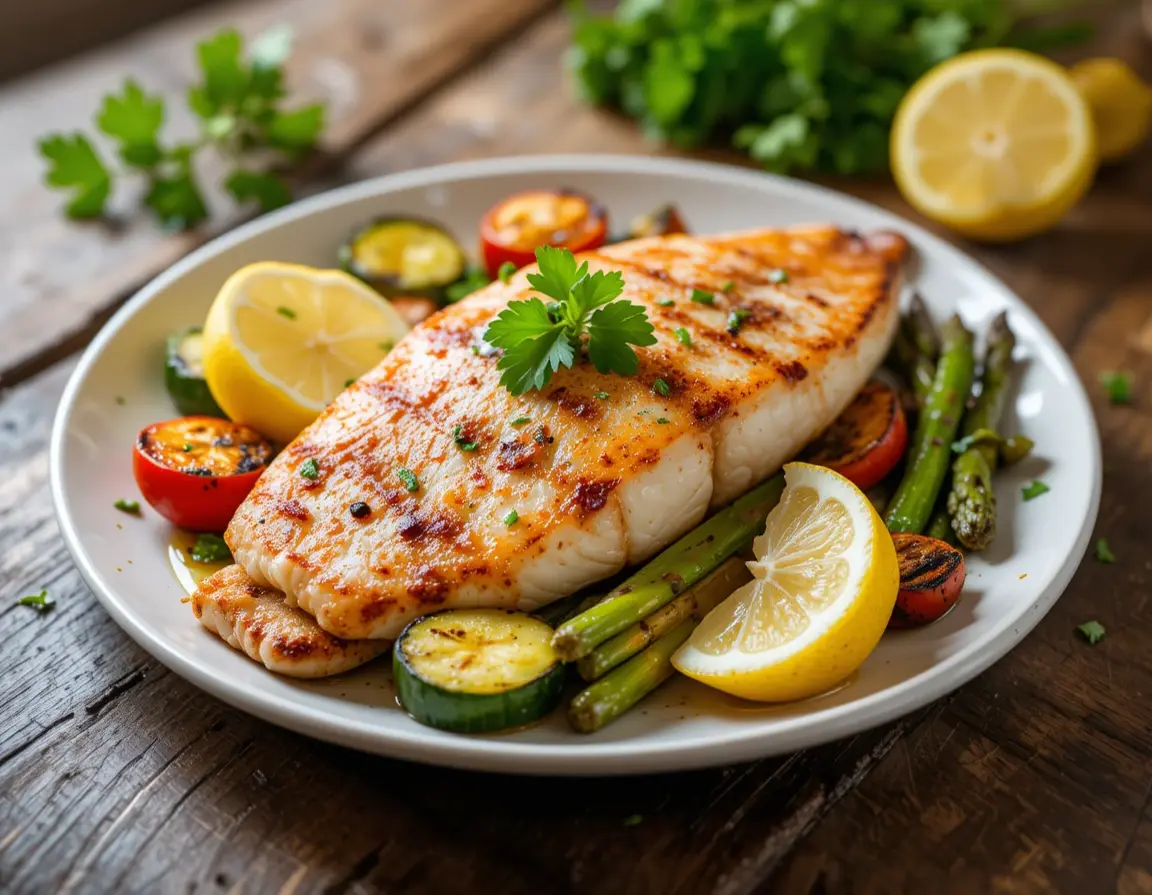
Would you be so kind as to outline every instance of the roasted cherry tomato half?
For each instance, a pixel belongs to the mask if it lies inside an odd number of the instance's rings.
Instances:
[[[864,491],[881,481],[898,463],[906,450],[908,438],[906,418],[897,392],[880,382],[869,382],[836,420],[805,452],[806,462],[830,468],[846,477]]]
[[[608,218],[605,208],[583,194],[568,190],[538,190],[516,194],[503,200],[487,212],[480,224],[481,259],[491,279],[496,279],[502,265],[510,261],[517,269],[534,261],[536,248],[545,245],[567,248],[573,252],[595,249],[605,244],[607,238]]]
[[[889,622],[889,628],[908,628],[926,625],[947,613],[958,601],[966,576],[965,561],[961,551],[945,542],[924,535],[895,532],[892,536],[896,548],[900,575],[900,583],[895,607]]]
[[[146,426],[138,435],[133,455],[133,471],[140,492],[153,508],[176,526],[199,532],[222,532],[273,456],[272,446],[252,428],[222,419],[205,416],[191,416]]]

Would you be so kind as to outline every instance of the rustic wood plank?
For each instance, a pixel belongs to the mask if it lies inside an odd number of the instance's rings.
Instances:
[[[558,0],[427,0],[417,3],[380,3],[375,0],[259,0],[230,0],[198,11],[132,37],[71,63],[0,88],[0,220],[0,288],[5,296],[6,324],[0,331],[0,378],[10,384],[48,365],[85,342],[115,306],[135,288],[212,235],[237,223],[245,213],[225,209],[199,231],[175,235],[162,233],[150,219],[131,210],[131,190],[117,198],[121,217],[115,226],[80,226],[62,219],[60,196],[41,187],[41,163],[34,153],[34,140],[43,133],[89,126],[103,94],[129,75],[170,97],[171,131],[188,135],[195,131],[182,99],[192,74],[194,42],[222,27],[236,27],[249,37],[276,23],[289,24],[296,33],[296,46],[287,77],[295,98],[305,101],[321,98],[329,101],[331,122],[323,140],[323,153],[311,162],[313,174],[333,164],[382,127],[554,5]],[[216,182],[222,168],[208,164],[204,171],[206,182]]]
[[[425,768],[358,754],[291,734],[230,709],[163,669],[133,644],[104,613],[71,566],[52,517],[46,482],[46,448],[51,415],[72,364],[65,363],[9,392],[0,406],[0,543],[0,579],[7,583],[0,608],[0,849],[0,889],[6,893],[190,891],[195,886],[245,892],[275,891],[295,884],[297,892],[530,893],[751,893],[788,850],[897,740],[914,719],[819,749],[735,768],[680,775],[613,780],[535,780]],[[58,607],[44,616],[15,603],[17,596],[48,587]]]

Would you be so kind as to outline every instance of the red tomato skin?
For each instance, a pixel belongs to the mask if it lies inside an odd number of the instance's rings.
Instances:
[[[138,488],[148,504],[173,525],[195,532],[221,533],[225,530],[239,506],[251,491],[263,470],[259,469],[250,472],[226,476],[199,476],[168,468],[158,463],[135,447],[133,451],[133,472]]]
[[[888,627],[894,629],[921,627],[937,620],[949,612],[959,600],[966,578],[966,565],[961,552],[950,545],[922,535],[898,534],[893,537],[901,564],[901,584]],[[920,545],[940,558],[932,563],[908,562],[908,545]]]
[[[501,242],[494,224],[494,217],[506,203],[522,194],[507,197],[489,210],[480,222],[480,256],[489,278],[497,279],[500,266],[510,261],[517,269],[535,262],[535,246],[529,249],[510,246]],[[593,250],[601,247],[607,242],[608,228],[607,212],[587,197],[591,227],[578,238],[567,240],[558,247],[567,248],[574,253]]]
[[[892,422],[883,439],[866,454],[854,462],[848,463],[835,470],[855,484],[862,490],[867,490],[880,483],[899,462],[907,448],[908,434],[906,417],[899,400],[895,398]]]

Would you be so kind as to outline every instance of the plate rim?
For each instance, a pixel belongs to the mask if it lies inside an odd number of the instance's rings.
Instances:
[[[958,689],[1004,656],[1036,626],[1066,588],[1083,558],[1098,515],[1102,482],[1101,447],[1097,423],[1083,385],[1067,352],[1027,303],[982,264],[919,225],[877,205],[824,186],[764,172],[700,160],[612,154],[565,154],[513,156],[456,162],[388,174],[325,191],[248,222],[205,243],[146,283],[108,320],[84,350],[64,389],[53,422],[49,452],[49,481],[54,509],[64,542],[85,583],[117,624],[151,656],[202,690],[243,711],[308,736],[389,757],[474,770],[521,774],[608,775],[652,773],[736,763],[808,748],[887,723]],[[1088,509],[1069,555],[1041,593],[1014,617],[1004,618],[986,637],[916,675],[853,702],[778,722],[767,731],[752,729],[717,738],[704,737],[638,746],[628,739],[608,743],[534,744],[474,737],[436,738],[347,718],[334,719],[274,693],[247,690],[224,675],[203,668],[135,618],[113,588],[96,570],[77,530],[63,486],[65,437],[79,390],[113,336],[137,313],[175,280],[216,255],[256,235],[334,207],[399,190],[487,176],[546,172],[635,173],[698,177],[753,187],[759,192],[767,180],[777,195],[815,194],[828,201],[854,206],[887,219],[912,241],[999,284],[1017,303],[1012,312],[1027,319],[1039,337],[1035,346],[1070,384],[1060,397],[1073,401],[1088,424],[1091,468]]]

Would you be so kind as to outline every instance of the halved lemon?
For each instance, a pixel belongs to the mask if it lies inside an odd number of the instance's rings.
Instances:
[[[965,53],[929,71],[905,96],[896,114],[891,137],[892,170],[902,194],[917,210],[971,238],[1006,242],[1050,229],[1082,196],[1091,183],[1098,162],[1091,110],[1065,70],[1046,58],[1020,50],[994,49]]]
[[[765,532],[752,545],[757,560],[748,564],[755,577],[705,617],[671,661],[680,672],[717,689],[752,700],[774,702],[795,700],[823,693],[849,677],[867,658],[881,638],[895,604],[899,581],[897,558],[892,539],[867,497],[851,481],[828,469],[803,463],[785,465],[786,486],[779,504],[769,513]]]
[[[247,423],[275,442],[286,443],[296,437],[348,383],[373,368],[408,330],[408,326],[384,298],[345,272],[277,262],[263,262],[242,267],[223,285],[209,312],[203,332],[203,362],[206,381],[219,406],[235,421]]]
[[[1089,105],[1095,125],[1098,151],[1102,160],[1113,161],[1130,154],[1146,141],[1152,128],[1152,90],[1124,61],[1114,58],[1094,58],[1081,61],[1069,69],[1069,75]]]

